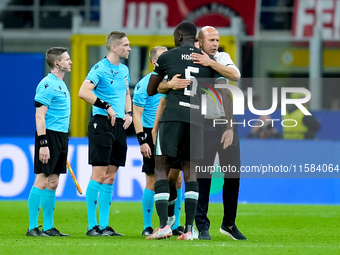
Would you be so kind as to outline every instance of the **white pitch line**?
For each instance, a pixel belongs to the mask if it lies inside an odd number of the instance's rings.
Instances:
[[[260,248],[298,248],[296,247],[303,248],[327,248],[340,249],[340,245],[335,246],[315,245],[309,245],[305,246],[297,245],[286,245],[264,244],[258,244],[245,242],[241,247]],[[218,244],[216,242],[212,241],[206,242],[208,243],[202,243],[206,241],[202,241],[200,244],[188,242],[182,242],[183,246],[200,247],[217,247],[215,246],[224,247],[240,247],[239,242],[235,242]],[[111,247],[122,246],[118,243],[115,243],[109,242],[107,243],[100,243],[101,246]],[[90,243],[77,242],[77,246],[97,246],[97,244],[96,243],[88,244]],[[146,239],[146,245],[148,242],[148,246],[159,247],[160,243],[161,244],[159,240],[157,240],[157,244],[153,243],[153,245],[151,240],[147,241]],[[60,246],[60,244],[58,243],[53,243],[46,245],[47,246]],[[16,246],[27,246],[27,243],[23,244],[16,244]],[[69,246],[73,246],[75,245],[70,243]],[[136,244],[136,245],[140,246],[140,243]],[[131,246],[135,246],[131,243],[130,244]],[[163,246],[167,243],[162,243]],[[0,243],[0,245],[5,245],[1,243]]]

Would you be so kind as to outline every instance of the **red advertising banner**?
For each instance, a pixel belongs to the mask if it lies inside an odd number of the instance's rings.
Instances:
[[[147,28],[151,26],[150,21],[154,21],[157,15],[157,22],[161,23],[160,27],[174,27],[184,20],[191,21],[200,27],[208,25],[219,27],[229,27],[231,22],[231,17],[241,17],[247,35],[254,35],[256,0],[216,0],[212,2],[211,0],[171,0],[125,0],[125,4],[123,26],[131,28]]]
[[[326,40],[340,40],[340,0],[295,0],[294,6],[293,25],[292,33],[295,37],[300,38],[310,37],[314,35],[314,31],[315,27],[319,26],[322,34],[322,38]]]

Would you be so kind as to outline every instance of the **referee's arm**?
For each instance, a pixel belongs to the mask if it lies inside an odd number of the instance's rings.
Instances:
[[[134,104],[133,105],[133,110],[134,114],[133,118],[133,122],[136,134],[137,134],[144,131],[143,130],[142,120],[141,120],[144,109],[143,107],[138,106]]]
[[[92,90],[95,88],[95,85],[91,82],[89,80],[85,80],[81,86],[78,94],[79,98],[80,98],[89,103],[93,105],[96,101],[97,100],[97,96],[94,94]]]
[[[46,135],[46,125],[45,118],[47,111],[47,106],[43,105],[39,106],[41,107],[36,107],[36,115],[35,113],[36,123],[37,134],[38,136],[42,135]]]
[[[146,139],[145,134],[143,129],[142,118],[144,108],[133,104],[133,111],[134,113],[133,122],[137,136],[137,137],[142,136]],[[146,143],[140,143],[140,149],[141,153],[144,157],[149,158],[151,157],[151,150],[148,144]]]
[[[89,103],[96,106],[96,102],[101,101],[93,92],[92,90],[96,87],[95,86],[90,80],[85,80],[81,86],[78,94],[79,98],[80,98]],[[100,103],[103,105],[99,105],[100,108],[108,110],[107,111],[107,113],[111,121],[111,125],[114,126],[116,118],[116,113],[110,105],[103,101],[103,102]],[[104,106],[104,102],[106,106]],[[131,105],[131,100],[130,103]]]
[[[125,130],[126,129],[131,125],[133,119],[132,115],[128,114],[132,112],[132,103],[129,88],[127,88],[125,104],[125,113],[126,113],[124,118],[124,122],[123,126]]]
[[[44,105],[40,105],[42,106],[36,107],[36,116],[35,114],[36,120],[36,125],[38,140],[39,142],[39,136],[45,136],[46,134],[46,123],[45,118],[47,111],[48,107]],[[39,148],[39,159],[43,164],[47,164],[49,159],[50,159],[50,152],[48,146],[44,146]]]

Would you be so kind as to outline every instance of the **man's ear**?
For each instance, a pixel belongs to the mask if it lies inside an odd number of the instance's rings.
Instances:
[[[151,62],[154,67],[155,67],[155,65],[157,61],[156,60],[152,60]]]
[[[203,40],[201,39],[199,39],[199,45],[200,49],[203,49]]]

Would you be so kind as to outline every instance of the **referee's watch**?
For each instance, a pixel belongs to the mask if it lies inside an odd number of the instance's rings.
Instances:
[[[39,145],[41,147],[46,147],[48,146],[48,142],[47,137],[46,135],[40,135],[39,137],[38,135]]]
[[[133,111],[128,111],[126,114],[130,115],[132,118],[134,115]]]
[[[48,145],[48,143],[47,139],[42,139],[41,141],[40,139],[39,145],[40,143],[40,147],[47,147]]]

